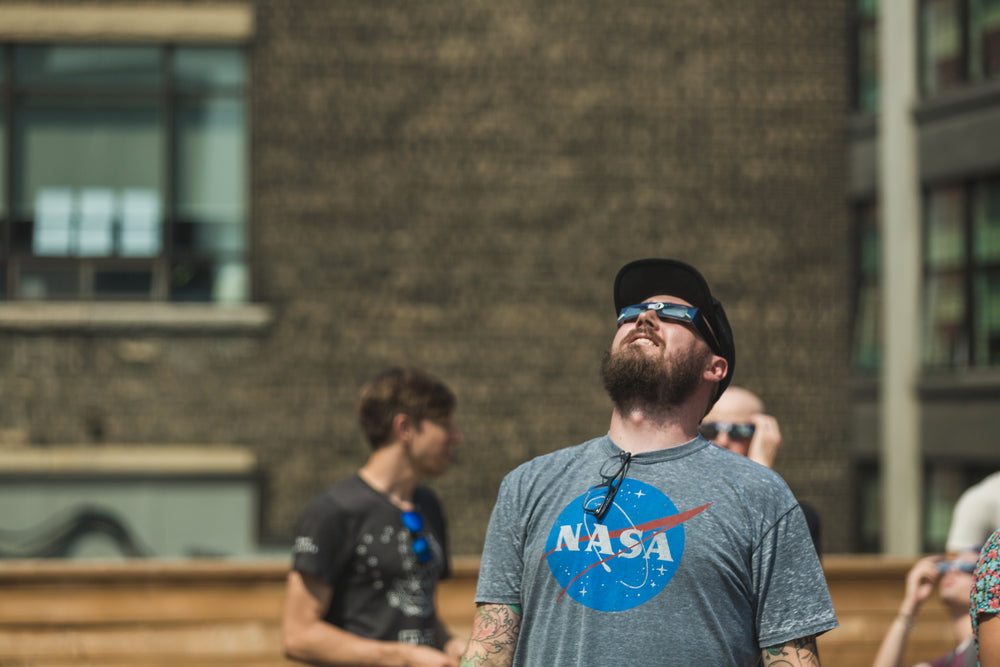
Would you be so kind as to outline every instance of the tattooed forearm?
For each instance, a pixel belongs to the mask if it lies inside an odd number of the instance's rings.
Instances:
[[[472,631],[468,646],[460,664],[463,667],[498,666],[512,664],[513,657],[520,628],[520,609],[515,606],[496,604],[483,604],[478,606],[474,619]]]
[[[789,641],[784,644],[766,648],[762,651],[763,667],[821,667],[814,635]]]

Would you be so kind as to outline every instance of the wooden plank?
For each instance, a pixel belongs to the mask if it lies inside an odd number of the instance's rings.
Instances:
[[[195,585],[205,581],[237,583],[251,581],[284,583],[289,567],[289,560],[244,561],[205,559],[166,560],[142,559],[119,561],[90,561],[30,560],[0,560],[0,592],[9,585],[33,583],[44,585],[131,585],[141,581],[161,585],[166,583]]]
[[[33,659],[28,663],[23,662],[11,663],[8,667],[93,667],[96,663],[103,667],[224,667],[228,666],[251,667],[289,667],[292,663],[282,658],[270,658],[248,657],[238,656],[220,656],[204,659],[185,655],[179,663],[177,657],[159,658],[153,656],[146,658],[124,657],[126,658],[104,657],[99,664],[86,657],[76,659],[68,657]]]
[[[93,587],[58,588],[30,587],[4,588],[0,605],[0,625],[88,625],[96,623],[129,623],[207,620],[280,620],[284,599],[284,587],[276,585],[255,585],[239,587],[220,585],[195,588],[163,587],[116,587],[108,589]]]
[[[175,664],[187,664],[187,658],[225,657],[245,659],[280,658],[281,643],[279,623],[215,623],[175,624],[162,623],[158,624],[139,624],[123,627],[95,625],[91,626],[56,627],[45,629],[0,629],[0,665],[10,661],[36,659],[86,658],[97,664],[103,664],[105,660],[133,658],[138,659],[175,660]]]

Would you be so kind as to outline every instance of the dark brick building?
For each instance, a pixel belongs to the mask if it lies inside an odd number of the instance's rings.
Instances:
[[[787,440],[778,467],[798,495],[821,509],[827,552],[851,550],[852,483],[847,452],[849,289],[845,127],[848,89],[847,5],[827,2],[506,2],[344,2],[288,0],[240,4],[190,3],[164,6],[181,14],[220,7],[248,23],[217,36],[186,33],[184,20],[168,35],[138,23],[104,32],[76,24],[0,29],[7,45],[72,41],[75,29],[92,42],[224,42],[246,48],[247,70],[249,296],[237,305],[182,304],[168,297],[136,301],[18,299],[11,279],[0,307],[0,451],[63,447],[236,445],[254,454],[260,469],[262,539],[281,542],[308,497],[360,464],[367,455],[352,414],[355,393],[366,378],[388,364],[417,364],[455,387],[466,444],[450,475],[434,483],[448,506],[455,553],[477,554],[502,474],[529,457],[605,433],[611,408],[597,377],[600,358],[613,333],[611,282],[620,264],[645,255],[685,258],[701,268],[730,312],[739,350],[735,381],[762,394]],[[157,3],[59,3],[114,15]],[[7,235],[3,260],[16,264],[14,241]],[[51,16],[44,1],[15,7]]]

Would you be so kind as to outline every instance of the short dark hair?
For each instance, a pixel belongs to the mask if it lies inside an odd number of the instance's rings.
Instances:
[[[388,443],[392,436],[392,423],[397,415],[404,414],[417,422],[426,419],[442,419],[451,416],[456,404],[455,395],[441,380],[427,373],[412,367],[394,367],[381,372],[362,387],[357,404],[357,414],[360,425],[372,448],[376,449]]]

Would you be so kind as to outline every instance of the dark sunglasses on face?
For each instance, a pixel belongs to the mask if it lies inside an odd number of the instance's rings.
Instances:
[[[407,511],[402,513],[402,521],[404,525],[411,534],[412,540],[412,549],[418,561],[424,563],[430,560],[431,556],[431,552],[429,543],[426,537],[422,533],[424,526],[424,521],[421,515],[415,511]]]
[[[713,440],[721,433],[727,434],[731,439],[742,440],[750,439],[756,430],[754,424],[748,423],[707,422],[702,424],[699,430],[702,436],[709,440]]]
[[[937,568],[940,573],[943,574],[950,570],[956,570],[968,574],[972,574],[975,570],[977,563],[973,561],[949,560],[951,561],[942,561],[937,563]]]

